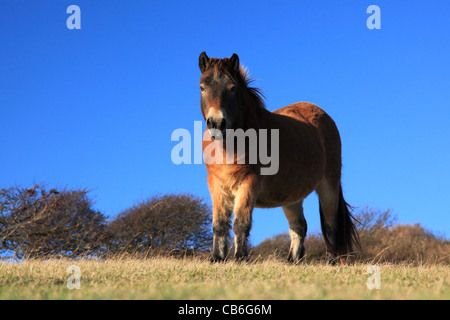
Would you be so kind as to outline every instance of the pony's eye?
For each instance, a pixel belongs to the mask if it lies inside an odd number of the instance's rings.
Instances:
[[[230,89],[230,92],[234,93],[236,90],[236,86],[231,86],[233,87],[230,87],[229,91]]]
[[[204,86],[200,86],[201,93],[202,92],[206,91],[205,90],[205,87]]]

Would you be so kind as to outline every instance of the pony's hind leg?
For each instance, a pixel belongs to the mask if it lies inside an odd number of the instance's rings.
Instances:
[[[288,261],[296,263],[300,262],[304,255],[305,250],[304,247],[304,240],[306,236],[307,228],[307,224],[303,212],[303,200],[292,204],[283,206],[282,208],[289,223],[289,231],[291,239],[290,251],[289,252]]]

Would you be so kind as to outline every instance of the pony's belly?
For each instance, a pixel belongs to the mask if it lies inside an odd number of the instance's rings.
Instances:
[[[271,176],[267,176],[262,182],[263,185],[256,201],[255,206],[261,208],[271,208],[278,207],[297,202],[305,198],[315,190],[322,179],[323,172],[317,168],[313,168],[317,170],[312,170],[307,177],[299,172],[296,175],[291,172],[288,174],[284,174],[281,170],[280,175]]]
[[[259,208],[273,208],[278,207],[297,202],[305,198],[315,190],[313,189],[306,190],[296,190],[293,192],[285,193],[273,191],[266,193],[260,194],[256,201],[255,206]]]

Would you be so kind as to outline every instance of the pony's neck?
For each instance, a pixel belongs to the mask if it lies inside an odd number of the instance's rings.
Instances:
[[[264,112],[268,112],[265,108],[261,106],[259,102],[253,97],[250,94],[246,93],[243,98],[241,103],[241,107],[243,111],[241,119],[241,126],[244,131],[250,128],[257,129],[265,125],[261,121],[261,116]]]

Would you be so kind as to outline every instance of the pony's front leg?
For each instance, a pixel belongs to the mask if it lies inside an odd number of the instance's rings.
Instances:
[[[213,178],[213,176],[208,176],[208,183],[212,199],[212,205],[213,217],[212,221],[213,233],[213,245],[212,262],[218,262],[223,261],[226,259],[228,251],[228,239],[230,226],[230,221],[233,209],[232,204],[232,200],[225,198],[225,194],[218,181]]]
[[[251,179],[246,183],[241,184],[235,198],[233,229],[235,236],[235,259],[239,261],[247,259],[248,254],[248,248],[247,244],[252,222],[252,213],[254,206],[257,192],[256,187],[257,184]]]
[[[221,205],[215,205],[213,200],[213,251],[212,262],[218,262],[223,261],[226,259],[228,251],[228,238],[230,226],[230,219],[232,214],[232,210],[228,210],[225,206]]]

